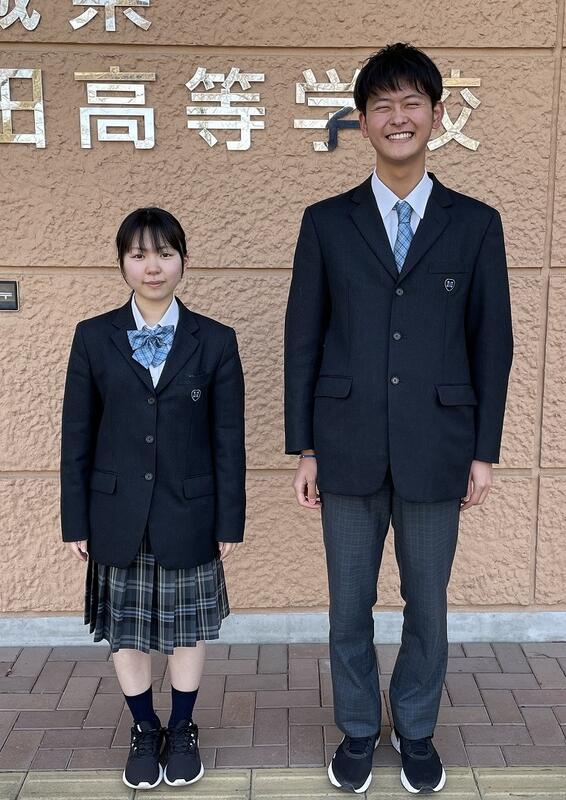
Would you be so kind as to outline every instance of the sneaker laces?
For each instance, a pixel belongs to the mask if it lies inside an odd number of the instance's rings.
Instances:
[[[406,750],[407,750],[410,757],[417,759],[424,759],[429,758],[433,750],[431,742],[431,737],[421,738],[422,739],[413,740],[405,739]]]
[[[366,756],[372,746],[373,737],[349,737],[345,742],[345,748],[352,756]]]
[[[170,751],[173,753],[193,752],[196,748],[197,744],[197,727],[189,719],[170,731]]]
[[[136,724],[133,729],[132,749],[136,755],[141,757],[155,754],[159,748],[161,731],[159,728],[155,729],[145,730],[140,729]]]

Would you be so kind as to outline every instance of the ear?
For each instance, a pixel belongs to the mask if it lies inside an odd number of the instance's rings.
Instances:
[[[124,271],[125,270],[121,270],[121,275],[124,281],[129,288],[134,292],[134,290],[132,286],[130,285],[127,277]]]
[[[444,103],[441,101],[437,102],[433,108],[433,121],[432,128],[437,129],[441,127],[441,123],[444,112]]]
[[[364,112],[359,111],[359,119],[360,127],[363,138],[368,138],[368,134],[367,121]]]

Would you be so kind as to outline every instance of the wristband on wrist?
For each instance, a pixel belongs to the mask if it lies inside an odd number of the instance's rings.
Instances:
[[[309,458],[316,458],[316,455],[314,454],[300,454],[299,457],[300,459]]]

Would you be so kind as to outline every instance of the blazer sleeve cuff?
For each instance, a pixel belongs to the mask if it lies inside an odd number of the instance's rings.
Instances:
[[[499,463],[499,451],[480,450],[476,450],[472,459],[475,460],[493,464]]]
[[[312,438],[301,437],[296,439],[287,439],[285,443],[285,455],[298,455],[305,450],[315,450]]]
[[[220,533],[216,534],[216,541],[220,543],[239,543],[243,542],[244,538],[243,532],[239,533],[229,532],[231,533],[225,532],[227,533]]]

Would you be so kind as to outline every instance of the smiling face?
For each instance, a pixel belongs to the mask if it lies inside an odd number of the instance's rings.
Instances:
[[[361,129],[363,137],[369,139],[376,152],[378,167],[380,162],[392,165],[422,165],[423,171],[427,144],[432,131],[440,126],[444,106],[439,102],[433,107],[429,96],[420,92],[414,86],[404,85],[396,90],[382,90],[368,97],[365,113],[359,115]]]
[[[180,253],[164,241],[154,243],[135,236],[131,245],[125,253],[123,259],[122,269],[125,280],[135,293],[136,297],[151,302],[162,303],[168,299],[172,299],[174,291],[182,277],[183,272],[184,260]]]

